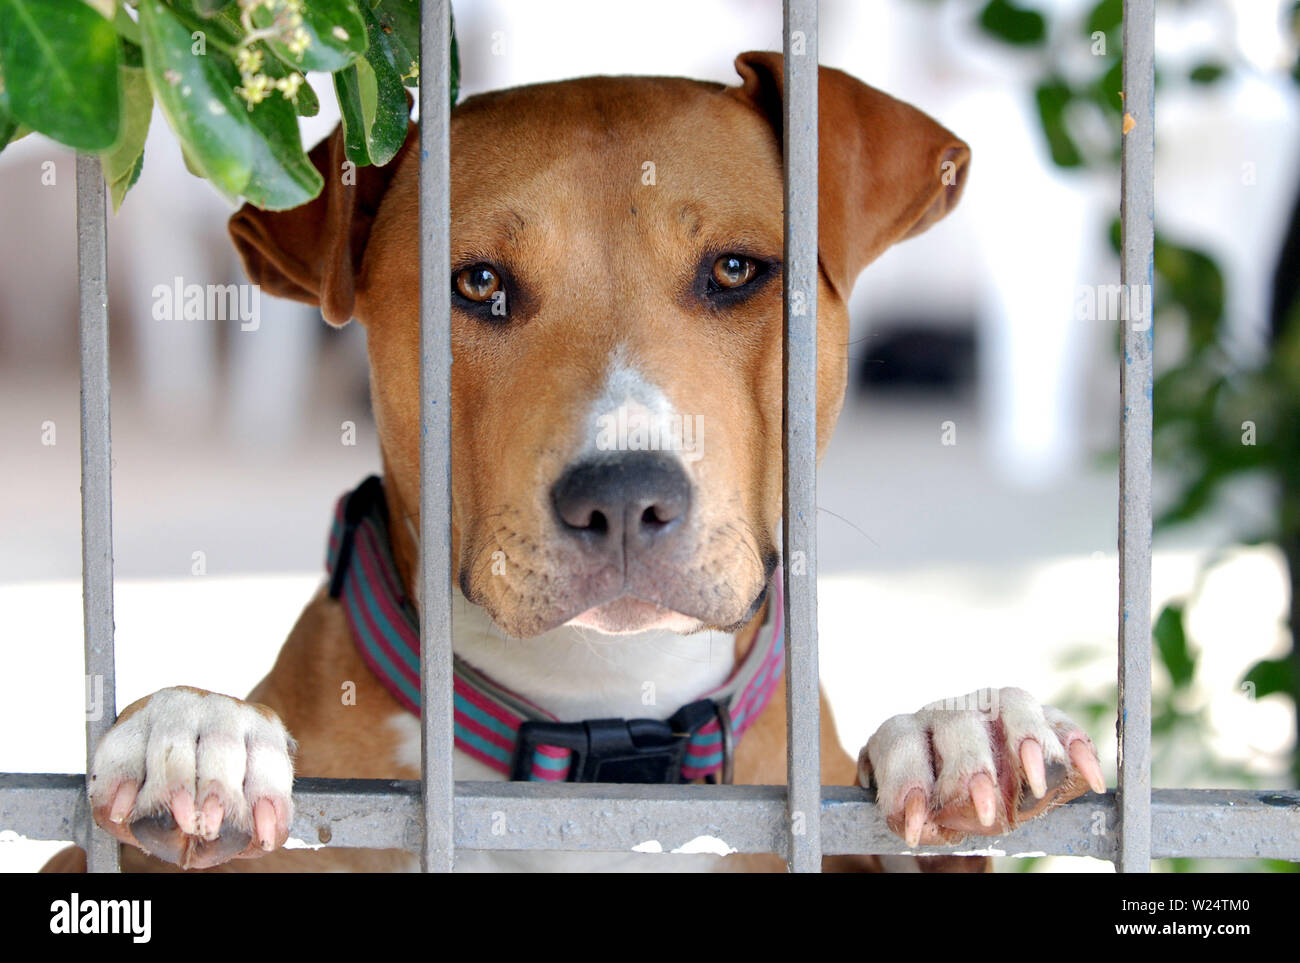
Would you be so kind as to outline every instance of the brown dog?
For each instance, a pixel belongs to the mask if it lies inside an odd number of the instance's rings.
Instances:
[[[667,78],[591,78],[497,92],[468,99],[452,113],[453,562],[456,567],[457,778],[721,778],[758,785],[784,782],[785,741],[778,605],[771,602],[781,508],[782,308],[781,56],[769,52],[739,56],[740,87]],[[126,843],[183,866],[271,870],[409,868],[408,853],[286,850],[293,776],[417,778],[419,741],[403,647],[414,625],[419,491],[417,154],[413,129],[403,153],[385,168],[348,169],[338,133],[311,153],[327,184],[315,202],[282,214],[243,208],[230,224],[251,278],[275,294],[319,304],[327,321],[365,325],[384,479],[362,487],[342,506],[331,547],[331,583],[305,609],[272,671],[245,702],[193,689],[166,689],[128,707],[95,754],[92,799],[96,821]],[[823,703],[822,777],[829,784],[873,781],[890,825],[913,845],[1001,831],[1103,782],[1089,738],[1067,719],[1018,690],[1003,688],[888,720],[853,764]],[[849,293],[861,269],[893,243],[928,229],[958,202],[970,157],[966,145],[927,116],[833,69],[820,72],[818,450],[824,452],[845,395]],[[641,719],[609,730],[631,756],[533,739],[511,713],[536,720]],[[780,866],[775,858],[692,856],[659,861],[632,855],[582,858],[586,867],[751,868]],[[460,868],[555,867],[570,857],[465,853]],[[669,717],[692,734],[682,756],[643,745]],[[167,865],[127,847],[127,869]],[[714,750],[728,725],[736,739],[734,754]],[[873,866],[872,859],[827,859],[828,867]]]

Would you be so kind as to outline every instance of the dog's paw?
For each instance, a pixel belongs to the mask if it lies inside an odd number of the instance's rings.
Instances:
[[[983,689],[961,698],[932,703],[916,713],[895,716],[883,723],[859,754],[859,782],[865,787],[876,785],[878,803],[890,828],[911,846],[952,844],[970,834],[998,835],[1089,790],[1106,791],[1096,753],[1089,736],[1055,707],[1039,705],[1024,689]]]
[[[90,802],[95,823],[120,840],[187,869],[207,868],[235,858],[261,855],[284,844],[292,818],[293,741],[277,716],[269,708],[194,688],[180,687],[162,690],[128,707],[97,748],[91,769]]]

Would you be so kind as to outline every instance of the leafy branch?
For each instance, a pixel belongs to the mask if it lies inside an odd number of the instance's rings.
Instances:
[[[320,103],[304,76],[307,71],[330,72],[343,121],[347,159],[359,166],[387,164],[405,140],[409,111],[406,89],[419,84],[419,0],[0,0],[0,149],[33,131],[75,150],[100,155],[115,211],[141,174],[145,146],[155,102],[180,144],[188,167],[234,203],[243,198],[260,207],[278,210],[299,206],[321,193],[322,179],[304,153],[297,118],[317,114]],[[452,33],[451,98],[454,105],[459,87],[458,50]]]

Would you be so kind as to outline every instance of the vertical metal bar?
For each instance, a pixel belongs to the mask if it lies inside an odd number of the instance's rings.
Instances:
[[[450,0],[421,0],[420,167],[420,374],[421,468],[420,521],[422,779],[423,844],[420,863],[425,872],[447,872],[453,868],[453,748],[451,610],[450,440],[451,436],[450,247],[449,238]]]
[[[792,872],[818,872],[821,867],[820,697],[817,644],[816,544],[818,189],[818,0],[785,0],[783,89],[785,249],[784,284],[785,355],[784,376],[785,431],[784,438],[784,565],[788,758],[787,763],[789,836],[788,865]]]
[[[115,678],[109,353],[107,279],[106,195],[100,163],[94,156],[78,155],[76,163],[81,404],[80,433],[81,455],[82,549],[87,775],[98,743],[114,722],[116,711]],[[85,834],[88,872],[119,872],[118,843],[88,819]]]
[[[1124,332],[1121,372],[1122,430],[1120,456],[1119,547],[1120,608],[1119,629],[1119,856],[1116,868],[1123,872],[1145,872],[1150,870],[1151,836],[1151,604],[1153,343],[1154,185],[1154,0],[1123,0],[1123,74],[1124,106],[1121,196],[1122,270]]]

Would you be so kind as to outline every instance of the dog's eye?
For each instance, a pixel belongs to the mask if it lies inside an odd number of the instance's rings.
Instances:
[[[758,266],[752,259],[734,254],[724,254],[715,261],[712,270],[712,279],[720,288],[727,289],[739,288],[754,278],[758,271]]]
[[[463,269],[456,273],[454,281],[457,292],[466,299],[475,302],[485,302],[492,298],[501,288],[501,278],[489,265],[477,264]]]
[[[771,278],[779,276],[781,263],[777,257],[765,257],[761,254],[749,255],[734,250],[719,254],[715,250],[701,254],[692,283],[691,293],[695,301],[713,311],[724,311],[743,304],[763,290]]]

